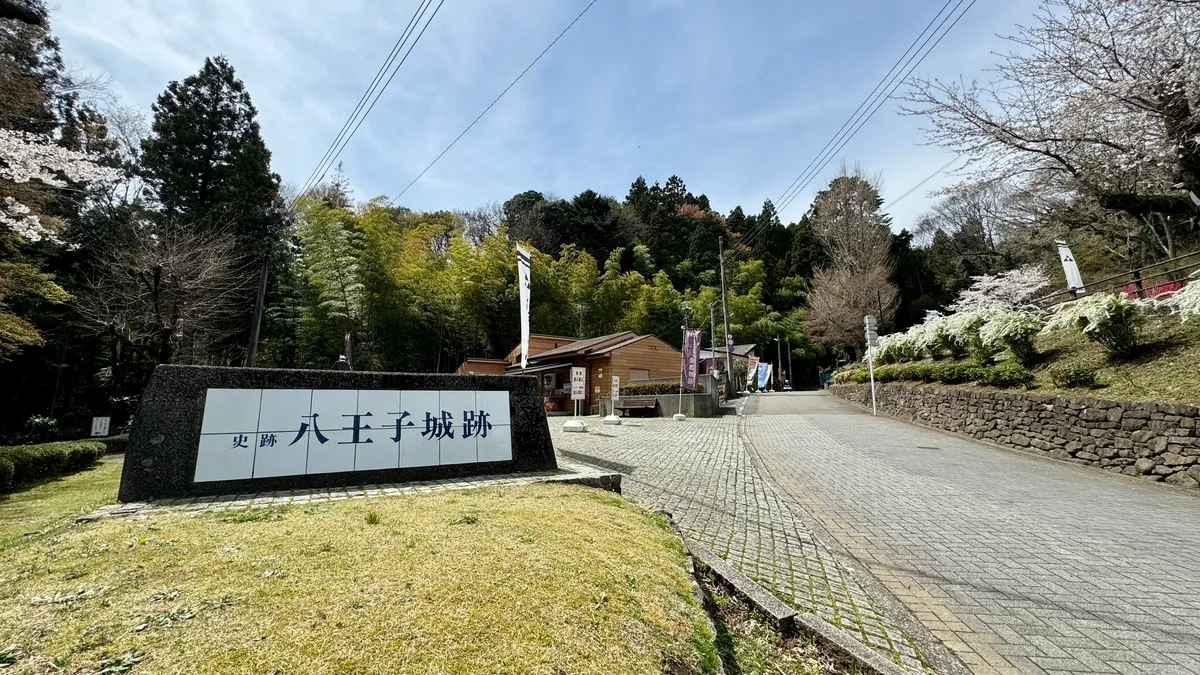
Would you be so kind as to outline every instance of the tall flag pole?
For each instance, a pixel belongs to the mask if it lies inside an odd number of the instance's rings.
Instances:
[[[527,366],[530,331],[531,275],[530,277],[531,259],[531,253],[518,244],[517,249],[521,331],[521,367],[523,371]]]

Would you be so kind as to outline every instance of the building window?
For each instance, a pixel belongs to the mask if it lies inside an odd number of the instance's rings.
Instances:
[[[630,381],[643,380],[650,379],[648,370],[636,369],[630,369]]]

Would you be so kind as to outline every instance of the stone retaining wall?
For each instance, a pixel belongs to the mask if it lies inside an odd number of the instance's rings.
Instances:
[[[877,402],[881,413],[1060,460],[1100,467],[1109,471],[1192,488],[1200,486],[1200,408],[1182,404],[1123,402],[1028,393],[985,392],[926,385],[891,383],[877,385]],[[870,407],[869,384],[831,385],[832,394],[857,404]]]

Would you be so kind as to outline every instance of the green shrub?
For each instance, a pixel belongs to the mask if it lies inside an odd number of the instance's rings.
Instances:
[[[124,453],[128,442],[128,434],[105,437],[94,439],[105,445],[107,454]]]
[[[1049,370],[1049,375],[1055,387],[1062,388],[1093,388],[1096,384],[1096,374],[1094,365],[1080,363],[1070,363],[1053,366]]]
[[[59,428],[57,420],[51,417],[39,415],[34,415],[27,420],[25,425],[26,439],[35,442],[46,442],[51,441],[59,437]]]
[[[14,467],[12,461],[4,457],[0,457],[0,493],[6,492],[12,489],[13,485]]]
[[[1030,370],[1015,362],[1007,362],[999,365],[983,368],[978,380],[981,384],[1003,388],[1022,386],[1027,387],[1033,383],[1035,376]]]
[[[832,382],[836,384],[843,384],[862,383],[869,382],[869,373],[866,368],[856,367],[841,369],[833,374]]]
[[[1135,355],[1142,342],[1141,330],[1146,321],[1146,313],[1154,302],[1128,298],[1123,294],[1099,293],[1058,305],[1053,309],[1053,313],[1045,327],[1046,331],[1069,328],[1076,330],[1086,338],[1099,344],[1115,357],[1126,358]]]
[[[994,354],[1007,349],[1021,365],[1028,366],[1036,359],[1037,351],[1034,342],[1036,336],[1043,328],[1044,322],[1035,316],[1026,312],[1003,310],[992,310],[987,313],[987,319],[979,332],[979,344],[982,349],[990,351]]]
[[[106,446],[99,441],[79,440],[30,445],[0,447],[0,463],[8,462],[12,467],[9,488],[34,481],[86,468],[105,454]]]
[[[943,363],[933,366],[931,377],[932,381],[951,384],[970,382],[980,379],[983,369],[977,365],[969,363]]]
[[[620,393],[622,397],[631,396],[641,396],[675,394],[680,393],[680,382],[638,382],[627,384],[623,384],[620,388]],[[685,390],[685,393],[696,393],[691,390]]]

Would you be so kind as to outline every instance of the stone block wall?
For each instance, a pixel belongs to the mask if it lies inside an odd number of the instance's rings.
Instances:
[[[1154,481],[1195,488],[1200,486],[1200,408],[1191,405],[1143,402],[1123,402],[1086,398],[1044,395],[1028,392],[1012,393],[977,391],[938,386],[889,383],[876,385],[877,403],[881,413],[1040,455]],[[830,393],[857,404],[870,407],[870,389],[868,384],[831,385]]]

